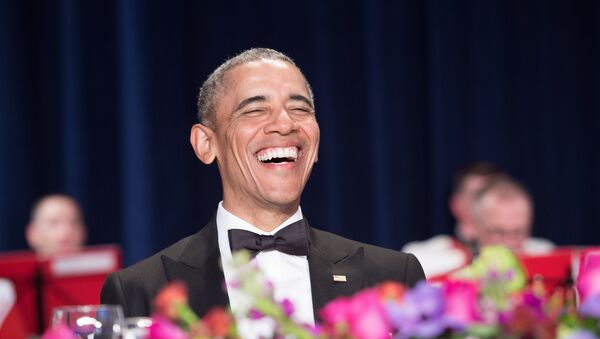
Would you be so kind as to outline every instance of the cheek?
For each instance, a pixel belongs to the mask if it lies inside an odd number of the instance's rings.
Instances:
[[[258,128],[255,126],[246,126],[246,124],[233,123],[228,129],[224,139],[225,141],[221,146],[225,152],[230,151],[234,153],[234,154],[238,154],[245,151],[248,145],[252,139],[257,133]]]
[[[309,137],[313,142],[318,143],[319,141],[320,135],[320,131],[319,126],[315,119],[306,122],[303,127]]]

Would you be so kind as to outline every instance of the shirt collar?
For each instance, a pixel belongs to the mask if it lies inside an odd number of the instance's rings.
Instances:
[[[223,259],[227,258],[228,259],[232,257],[229,245],[228,230],[233,229],[241,229],[263,235],[272,235],[285,227],[304,218],[303,217],[300,206],[294,214],[270,232],[266,232],[236,216],[223,207],[223,200],[218,205],[216,218],[218,233],[218,240],[220,252]]]

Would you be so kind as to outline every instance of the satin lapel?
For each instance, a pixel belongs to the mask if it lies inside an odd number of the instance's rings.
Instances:
[[[188,243],[177,260],[164,256],[161,257],[168,281],[179,280],[185,282],[189,290],[189,303],[193,310],[199,315],[203,315],[215,305],[220,305],[225,307],[230,303],[226,292],[224,288],[224,276],[220,266],[220,255],[217,236],[216,223],[214,218],[202,230],[190,238]]]
[[[313,308],[315,311],[315,320],[318,316],[318,311],[328,302],[339,296],[345,296],[350,295],[364,288],[363,251],[363,247],[358,247],[349,251],[345,251],[336,247],[334,243],[328,243],[325,239],[320,237],[318,231],[311,229],[309,231],[311,241],[308,258],[313,304]]]

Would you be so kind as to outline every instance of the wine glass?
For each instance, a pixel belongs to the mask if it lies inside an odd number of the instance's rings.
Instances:
[[[120,305],[78,305],[76,306],[65,306],[57,307],[53,309],[52,325],[55,326],[59,324],[63,324],[75,334],[78,338],[93,339],[117,339],[121,335],[124,322],[124,318],[122,309]]]
[[[125,318],[125,325],[123,329],[123,339],[143,339],[148,337],[149,333],[150,326],[152,325],[152,319],[147,317],[134,317],[130,318]]]

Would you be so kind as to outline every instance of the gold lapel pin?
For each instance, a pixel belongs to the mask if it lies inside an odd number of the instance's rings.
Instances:
[[[347,280],[346,275],[335,275],[335,274],[331,277],[333,277],[333,281],[336,282],[347,282]]]

